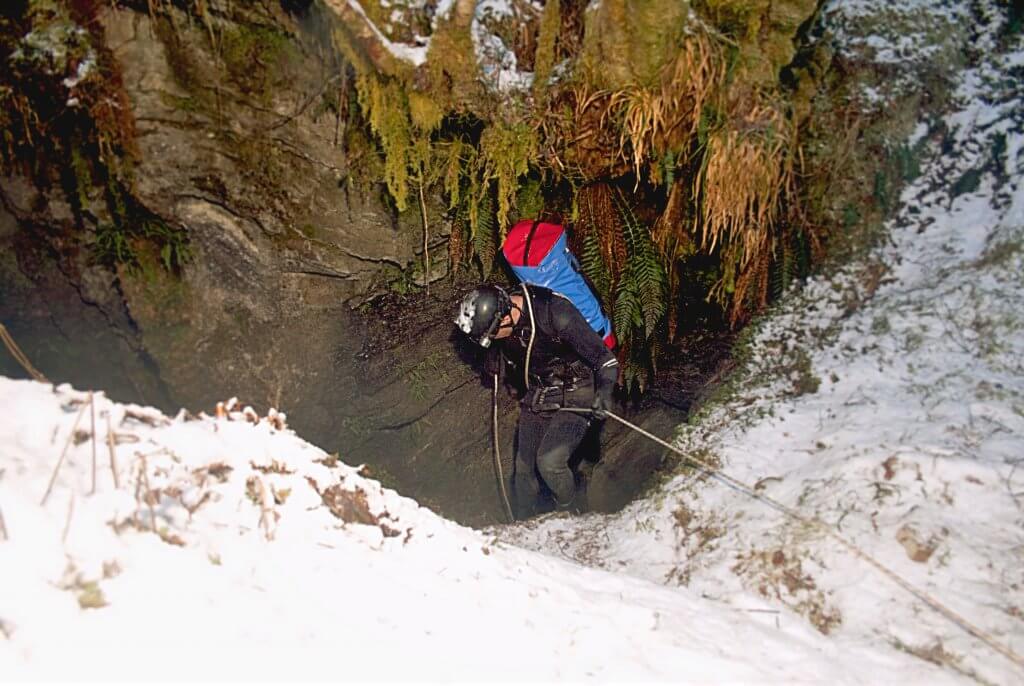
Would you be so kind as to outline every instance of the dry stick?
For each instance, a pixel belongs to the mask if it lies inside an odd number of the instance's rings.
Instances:
[[[148,478],[148,468],[146,456],[139,454],[141,464],[140,471],[141,476],[145,490],[142,498],[147,505],[149,510],[151,522],[151,529],[153,533],[157,532],[155,511],[152,503],[150,499],[150,494],[152,491]]]
[[[273,521],[270,515],[274,513],[272,505],[268,505],[269,495],[263,482],[259,477],[255,477],[256,484],[258,484],[260,501],[259,505],[261,510],[260,523],[264,530],[266,540],[273,540],[274,536],[272,529]]]
[[[96,426],[95,415],[94,396],[92,391],[89,392],[89,401],[91,417],[92,458],[91,469],[91,477],[92,481],[90,495],[95,495],[97,487],[97,479],[96,475],[97,467],[96,444]]]
[[[423,188],[422,168],[420,174],[420,182],[418,187],[423,225],[424,270],[424,277],[426,290],[426,294],[429,298],[430,292],[430,258],[428,244],[428,221]]]
[[[109,411],[106,418],[107,426],[107,440],[110,462],[110,466],[112,473],[115,490],[120,488],[118,471],[116,464],[116,456],[115,441],[111,426],[111,421]]]
[[[1024,657],[998,642],[989,634],[924,591],[917,588],[869,555],[832,528],[818,519],[805,517],[795,510],[768,496],[755,492],[753,488],[721,471],[709,464],[687,454],[663,440],[613,413],[609,412],[608,416],[680,456],[686,461],[700,468],[710,475],[752,497],[769,505],[795,520],[817,529],[840,543],[857,557],[874,567],[892,581],[953,623],[1007,658],[1020,668],[1024,668]],[[591,410],[579,408],[560,408],[564,411],[590,414]]]
[[[32,378],[39,382],[48,383],[47,378],[35,368],[17,345],[4,326],[0,323],[0,338],[14,358],[26,371]]]
[[[69,434],[63,450],[57,464],[54,469],[46,491],[43,496],[39,506],[45,506],[56,480],[59,472],[73,439],[79,423],[87,406],[84,403],[78,414]]]

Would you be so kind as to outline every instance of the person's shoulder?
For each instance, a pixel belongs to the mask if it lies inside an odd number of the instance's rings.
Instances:
[[[574,325],[578,323],[582,318],[574,303],[567,297],[554,291],[548,291],[548,305],[552,320],[556,327],[561,330]]]
[[[516,288],[519,290],[527,290],[530,296],[534,299],[550,300],[553,296],[557,296],[558,294],[549,288],[534,284],[522,284]]]

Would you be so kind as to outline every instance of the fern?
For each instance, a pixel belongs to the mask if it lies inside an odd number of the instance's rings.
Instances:
[[[580,253],[581,267],[582,271],[595,287],[602,302],[608,303],[612,284],[609,272],[602,258],[600,242],[595,233],[589,232],[584,236],[582,249]]]
[[[783,236],[779,242],[778,255],[773,262],[770,272],[770,297],[775,300],[783,295],[793,277],[793,269],[794,263],[792,247],[788,236]]]
[[[651,239],[649,230],[640,224],[620,190],[619,197],[619,207],[627,250],[627,263],[624,276],[628,275],[637,296],[639,308],[639,320],[638,327],[644,329],[644,338],[649,339],[653,334],[658,323],[667,311],[666,294],[666,277],[657,250]]]
[[[638,291],[632,273],[627,272],[621,275],[616,292],[615,303],[613,317],[615,331],[625,345],[632,342],[634,329],[643,327],[642,308]]]
[[[469,224],[468,209],[468,204],[462,203],[457,208],[452,223],[451,232],[448,245],[452,276],[456,275],[468,256],[464,255],[467,246],[466,242]]]

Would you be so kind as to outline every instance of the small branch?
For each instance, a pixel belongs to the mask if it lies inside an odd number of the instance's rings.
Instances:
[[[256,490],[255,494],[259,499],[259,505],[261,512],[259,523],[264,530],[266,540],[270,541],[274,539],[274,532],[273,527],[275,523],[275,517],[276,513],[273,508],[273,500],[267,490],[263,482],[257,475],[251,479],[255,482]]]
[[[72,442],[79,423],[86,409],[86,405],[84,403],[77,416],[69,434],[63,450],[56,466],[55,467],[48,485],[39,505],[44,507],[52,490],[69,448]]]
[[[0,537],[4,541],[8,541],[9,538],[2,511],[0,508]]]
[[[110,413],[108,411],[107,418],[107,442],[109,453],[109,460],[115,489],[120,489],[118,470],[116,464],[116,454],[114,434],[111,427]]]
[[[429,237],[427,212],[424,195],[423,185],[422,170],[420,173],[420,182],[418,186],[419,196],[423,225],[424,274],[424,281],[426,290],[426,294],[429,298],[430,292],[430,257],[428,245],[428,241]]]
[[[47,378],[36,369],[31,363],[27,357],[17,345],[4,326],[0,323],[0,339],[5,345],[14,358],[25,370],[33,379],[42,383],[48,383]]]
[[[140,474],[145,491],[143,494],[143,500],[148,507],[151,523],[151,531],[157,534],[157,523],[155,514],[155,510],[151,501],[150,495],[152,492],[148,478],[148,468],[146,456],[138,453],[140,461]]]

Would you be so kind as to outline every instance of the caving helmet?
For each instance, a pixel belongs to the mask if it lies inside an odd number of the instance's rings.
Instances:
[[[489,347],[494,336],[497,332],[504,317],[511,312],[512,304],[510,297],[502,288],[492,285],[481,285],[469,292],[461,302],[454,322],[459,329],[484,348]]]

